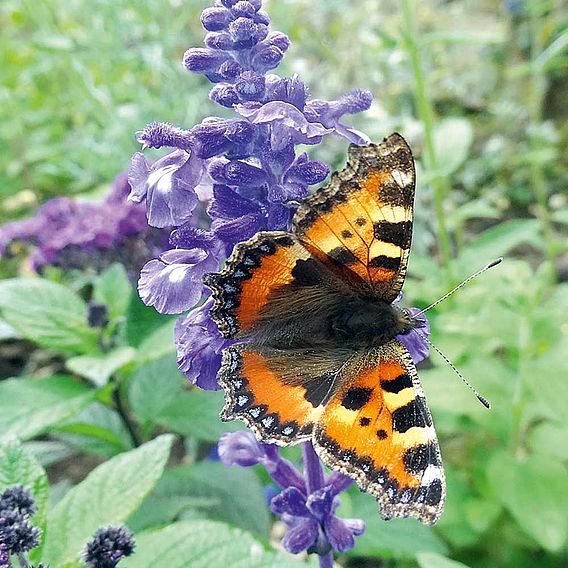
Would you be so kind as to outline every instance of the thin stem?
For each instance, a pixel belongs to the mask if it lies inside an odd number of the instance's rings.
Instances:
[[[443,205],[445,196],[450,193],[450,186],[447,179],[438,174],[439,166],[434,143],[434,111],[430,100],[428,96],[426,83],[420,59],[419,46],[415,40],[417,33],[411,4],[411,0],[402,0],[404,27],[404,45],[409,56],[414,77],[414,90],[418,114],[423,124],[425,149],[424,155],[426,168],[433,175],[432,184],[434,191],[434,205],[437,222],[437,239],[442,263],[446,273],[447,282],[451,281],[450,262],[452,257],[450,240],[445,218],[445,214]]]
[[[302,444],[302,450],[304,462],[304,471],[306,479],[306,486],[308,495],[323,487],[325,482],[323,468],[319,458],[310,442],[306,442]]]
[[[17,553],[18,562],[19,562],[21,568],[31,568],[24,553],[19,552],[21,553]]]
[[[120,395],[120,386],[115,380],[115,388],[113,391],[112,395],[116,410],[122,419],[136,447],[138,447],[142,445],[144,441],[141,437],[135,424],[130,417],[127,409],[124,404]]]
[[[539,31],[539,3],[529,3],[531,42],[530,54],[531,60],[531,76],[529,96],[529,110],[533,133],[530,137],[531,146],[535,154],[539,149],[539,141],[534,132],[542,120],[542,109],[546,86],[546,78],[542,65],[537,61],[544,49]],[[542,162],[533,156],[530,162],[530,167],[533,187],[538,206],[537,214],[542,224],[547,247],[547,256],[551,266],[551,275],[552,285],[556,280],[556,259],[557,253],[555,244],[552,219],[547,201],[548,194],[546,180]]]

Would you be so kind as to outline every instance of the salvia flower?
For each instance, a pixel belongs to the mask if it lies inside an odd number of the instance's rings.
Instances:
[[[303,445],[304,459],[304,476],[291,463],[281,457],[277,446],[260,444],[251,432],[236,432],[223,435],[218,444],[219,457],[225,465],[246,467],[262,464],[272,479],[282,490],[271,499],[270,506],[272,512],[280,516],[289,529],[283,540],[283,546],[290,552],[296,554],[306,550],[329,559],[332,551],[345,552],[354,548],[356,536],[363,534],[365,527],[364,522],[358,519],[340,519],[335,514],[339,501],[338,495],[352,484],[351,480],[341,474],[335,472],[325,478],[318,458],[309,442]]]
[[[205,76],[214,84],[209,95],[212,101],[235,112],[231,118],[209,117],[189,129],[164,122],[153,122],[137,133],[137,140],[146,148],[170,148],[171,152],[150,165],[140,152],[133,156],[129,176],[132,188],[130,200],[145,203],[150,226],[174,228],[170,242],[175,248],[148,262],[141,272],[139,291],[144,302],[164,313],[181,313],[201,302],[204,291],[200,282],[204,273],[216,271],[235,245],[263,230],[290,230],[294,212],[313,186],[322,182],[330,173],[329,166],[304,152],[296,153],[296,145],[317,146],[326,135],[334,134],[360,144],[368,143],[367,137],[343,124],[342,117],[368,109],[373,99],[369,91],[353,90],[336,100],[310,99],[306,84],[297,76],[281,77],[274,73],[291,44],[285,33],[270,29],[270,18],[262,9],[262,0],[220,0],[202,12],[201,21],[206,31],[203,47],[192,47],[185,52],[183,63],[188,70]],[[176,328],[176,341],[180,366],[194,383],[218,389],[214,376],[220,365],[223,341],[214,334],[215,324],[208,320],[208,306],[203,306],[195,316],[181,317]],[[195,244],[191,230],[203,230],[209,239]],[[208,338],[212,340],[211,347],[205,346]]]
[[[21,485],[6,489],[0,496],[0,565],[10,566],[9,554],[23,554],[38,546],[42,531],[31,524],[30,519],[37,509],[32,493]]]
[[[163,248],[165,241],[162,233],[149,227],[146,218],[145,207],[129,202],[127,197],[131,189],[125,173],[116,178],[108,195],[100,202],[80,200],[68,197],[57,197],[43,204],[33,217],[0,226],[0,255],[10,254],[14,243],[21,242],[30,244],[29,264],[38,273],[48,264],[67,269],[92,267],[99,271],[116,261],[122,262],[132,272],[138,272],[144,260]]]
[[[87,568],[114,568],[122,558],[130,556],[133,553],[135,546],[134,538],[131,532],[124,526],[108,526],[97,530],[93,537],[86,545],[82,553],[83,558],[86,564]]]

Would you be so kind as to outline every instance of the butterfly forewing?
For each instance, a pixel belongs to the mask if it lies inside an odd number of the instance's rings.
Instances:
[[[415,170],[411,150],[400,135],[394,133],[381,144],[362,147],[354,146],[350,148],[347,167],[341,172],[334,175],[329,185],[315,193],[302,204],[294,219],[294,231],[314,254],[320,251],[328,257],[330,265],[335,266],[340,273],[345,274],[346,268],[355,275],[376,295],[387,302],[392,302],[401,290],[406,272],[411,243],[413,207],[415,183]]]

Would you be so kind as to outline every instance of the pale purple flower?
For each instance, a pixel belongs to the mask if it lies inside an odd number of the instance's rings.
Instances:
[[[132,189],[130,196],[131,200],[138,203],[145,200],[148,223],[152,226],[160,228],[179,225],[189,220],[198,202],[198,198],[195,189],[199,183],[203,174],[203,161],[193,152],[189,154],[182,150],[175,150],[150,166],[141,153],[134,154],[129,172],[129,179]]]

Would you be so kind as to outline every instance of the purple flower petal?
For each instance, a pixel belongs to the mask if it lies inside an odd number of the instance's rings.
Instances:
[[[209,204],[207,212],[213,218],[235,219],[244,215],[253,214],[260,214],[260,209],[258,205],[251,200],[241,196],[235,191],[225,185],[219,184],[213,185],[213,198]]]
[[[209,255],[202,249],[176,249],[165,252],[157,259],[151,260],[143,267],[138,284],[138,292],[145,305],[154,306],[159,313],[180,313],[188,309],[197,303],[201,297],[203,288],[201,280],[202,276],[212,265],[205,262]]]
[[[280,125],[279,136],[285,139],[275,141],[273,135],[273,148],[278,149],[282,148],[287,145],[291,141],[295,144],[313,144],[319,142],[321,137],[332,132],[334,130],[326,128],[321,124],[308,121],[302,112],[292,104],[280,101],[271,101],[257,108],[252,108],[245,105],[237,105],[236,109],[241,115],[246,117],[254,124],[265,124]]]
[[[191,155],[181,150],[176,150],[159,160],[150,167],[141,153],[134,154],[129,175],[129,179],[132,189],[130,196],[131,201],[140,202],[145,198],[149,225],[157,227],[163,227],[181,224],[189,220],[198,200],[195,190],[201,179],[204,169],[204,162],[193,153]]]
[[[307,519],[300,522],[296,525],[288,530],[282,541],[283,548],[293,554],[297,554],[311,547],[317,540],[319,532],[319,524],[313,519]]]
[[[333,515],[329,515],[324,521],[324,531],[329,543],[333,549],[339,552],[346,552],[352,549],[355,545],[355,540],[353,532],[348,527],[345,522]]]
[[[218,452],[220,460],[227,466],[235,466],[248,467],[256,465],[262,461],[265,457],[265,453],[262,446],[256,439],[253,434],[247,431],[238,431],[240,432],[227,433],[222,435],[218,443]]]
[[[216,325],[210,317],[209,312],[213,303],[213,299],[208,299],[203,305],[191,311],[186,317],[182,316],[177,320],[174,335],[174,340],[176,344],[178,365],[180,369],[192,383],[206,390],[217,390],[221,387],[217,384],[217,373],[221,366],[221,354],[223,349],[232,343],[222,337]]]
[[[306,496],[297,487],[287,487],[272,499],[271,504],[271,511],[276,514],[281,515],[285,513],[297,517],[309,517],[309,512],[306,506]]]
[[[409,352],[415,364],[417,364],[428,357],[430,353],[428,339],[430,335],[430,328],[428,318],[423,314],[417,315],[422,311],[418,308],[412,307],[407,309],[415,318],[418,323],[418,325],[405,334],[401,334],[396,337],[406,348]],[[401,292],[392,304],[400,307],[403,300],[403,295]]]

